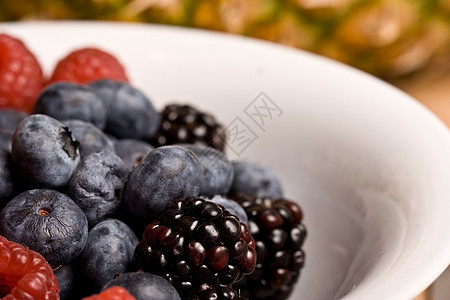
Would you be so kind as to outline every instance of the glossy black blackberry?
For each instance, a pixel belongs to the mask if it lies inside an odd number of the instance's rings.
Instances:
[[[236,217],[218,204],[196,197],[183,200],[177,200],[172,203],[159,218],[150,223],[146,228],[142,240],[135,249],[135,259],[136,269],[162,276],[173,284],[183,299],[242,299],[232,287],[234,283],[245,275],[252,273],[255,267],[256,261],[255,243],[246,226],[238,221]]]
[[[234,195],[233,199],[241,204],[246,211],[249,221],[250,232],[256,241],[257,262],[255,271],[238,282],[234,286],[242,295],[251,299],[287,299],[291,293],[299,277],[304,264],[305,256],[302,246],[307,233],[306,228],[302,222],[303,212],[297,204],[284,198],[272,199],[263,199],[240,194]]]
[[[226,139],[226,133],[222,125],[211,115],[200,111],[190,105],[173,104],[165,106],[161,114],[161,120],[159,129],[151,139],[150,142],[153,146],[157,147],[161,146],[181,143],[200,144],[212,147],[222,151],[224,150]]]

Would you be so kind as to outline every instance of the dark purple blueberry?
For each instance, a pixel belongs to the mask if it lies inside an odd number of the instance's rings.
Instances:
[[[232,213],[238,217],[239,221],[245,223],[248,227],[248,218],[246,213],[244,209],[240,204],[235,201],[219,195],[215,196],[211,199],[206,199],[208,200],[218,204],[222,206]]]
[[[67,194],[79,205],[86,215],[90,227],[112,215],[120,205],[121,199],[120,195],[123,188],[128,177],[128,171],[121,159],[115,154],[111,152],[100,151],[91,154],[83,158],[73,175],[67,186]]]
[[[88,234],[88,224],[85,216],[83,212],[75,203],[71,198],[59,192],[48,189],[36,189],[26,191],[13,198],[3,209],[0,213],[0,234],[11,240],[21,244],[39,253],[44,256],[53,268],[63,265],[71,261],[80,254],[86,242]]]
[[[20,122],[16,129],[12,142],[12,157],[17,170],[20,176],[32,183],[40,187],[56,188],[65,186],[68,182],[80,160],[79,147],[79,143],[74,139],[70,130],[60,122],[53,118],[45,115],[35,114],[27,117]]]
[[[70,299],[74,282],[74,274],[72,266],[70,263],[57,267],[54,271],[59,287],[59,291],[60,297],[61,300],[66,300]]]
[[[225,153],[214,148],[197,144],[179,144],[182,146],[187,148],[196,154],[203,168],[202,184],[200,194],[207,197],[212,197],[216,195],[225,195],[229,192],[233,178],[233,168]]]
[[[280,198],[282,195],[282,188],[279,180],[271,168],[255,163],[244,160],[237,160],[232,162],[234,174],[233,181],[230,190],[230,194],[242,193],[259,198]]]
[[[119,286],[123,287],[138,300],[181,300],[180,296],[171,283],[162,277],[150,273],[142,272],[137,272],[133,273],[125,273],[118,276],[107,284],[104,288],[105,289],[112,286]]]
[[[147,223],[163,212],[169,203],[174,200],[180,198],[184,198],[197,195],[200,189],[201,178],[201,168],[197,158],[191,151],[179,146],[164,146],[151,151],[131,173],[125,188],[123,201],[126,209],[135,220],[142,224]]]
[[[92,123],[80,120],[72,119],[62,121],[63,124],[69,128],[72,133],[74,137],[80,144],[80,154],[82,158],[92,153],[99,151],[106,151],[115,152],[114,146],[113,144],[103,131],[102,131]]]
[[[10,153],[6,151],[0,149],[0,208],[2,208],[5,203],[10,199],[15,191],[15,186],[13,172],[14,167]]]
[[[153,105],[150,99],[139,90],[124,82],[119,82],[108,80],[100,80],[89,84],[89,85],[103,101],[106,105],[107,117],[105,131],[119,138],[143,139],[144,140],[149,139],[157,131],[160,120],[160,115]]]
[[[1,109],[0,110],[0,129],[13,132],[22,119],[24,119],[28,114],[22,111],[13,109],[3,108]]]
[[[33,113],[46,114],[58,120],[76,119],[91,123],[100,129],[104,128],[106,121],[106,109],[103,102],[92,89],[86,86],[75,83],[63,82],[58,82],[48,85],[39,96],[33,108]]]
[[[98,293],[106,283],[114,279],[115,275],[127,272],[133,257],[135,248],[138,243],[138,239],[128,225],[121,221],[114,219],[108,219],[97,224],[90,230],[86,244],[81,254],[80,264],[81,266],[81,274],[84,284],[91,293]]]
[[[152,150],[153,150],[153,146],[146,142],[141,140],[131,139],[118,139],[113,142],[115,149],[116,154],[122,159],[126,167],[131,171],[134,167],[140,163],[143,158]]]

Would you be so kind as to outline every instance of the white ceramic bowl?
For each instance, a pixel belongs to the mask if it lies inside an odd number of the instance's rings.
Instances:
[[[227,126],[232,136],[228,151],[231,158],[248,158],[273,167],[283,182],[286,196],[297,201],[303,208],[309,233],[305,246],[307,257],[306,265],[292,299],[322,300],[341,299],[411,299],[432,283],[450,262],[450,136],[446,127],[424,107],[400,91],[368,75],[321,57],[264,42],[209,32],[158,26],[116,23],[47,22],[43,23],[0,23],[0,30],[22,38],[37,55],[48,73],[57,60],[76,47],[97,46],[117,55],[126,66],[132,82],[150,96],[159,108],[173,100],[189,102],[216,115]]]

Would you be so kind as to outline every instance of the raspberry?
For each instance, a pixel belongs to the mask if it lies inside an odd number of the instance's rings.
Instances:
[[[83,300],[136,300],[136,298],[131,295],[125,288],[118,286],[113,286],[98,294],[92,295],[88,297],[83,298]]]
[[[238,299],[239,295],[231,286],[244,275],[252,273],[256,262],[256,253],[254,247],[254,241],[245,224],[239,222],[237,218],[221,206],[215,203],[196,197],[183,200],[179,199],[169,205],[167,209],[155,220],[146,227],[143,240],[137,246],[135,252],[135,259],[138,268],[145,272],[149,272],[163,277],[170,281],[183,299]]]
[[[30,111],[42,88],[43,84],[43,74],[42,69],[37,59],[34,55],[21,40],[6,34],[0,34],[0,107],[14,108],[26,111]]]
[[[59,287],[55,276],[52,269],[46,260],[37,252],[27,249],[21,245],[8,240],[0,235],[0,298],[5,300],[22,299],[50,300],[55,299],[59,299]]]
[[[222,125],[211,115],[200,111],[190,105],[173,104],[165,106],[161,114],[161,120],[159,129],[149,142],[156,147],[181,143],[201,144],[207,146],[223,151],[225,147],[226,137],[226,133]]]
[[[303,212],[297,204],[284,198],[257,198],[242,194],[237,194],[232,197],[243,206],[249,219],[249,225],[250,231],[256,242],[257,264],[254,272],[235,284],[235,289],[240,289],[242,295],[254,299],[273,299],[280,300],[287,299],[291,293],[303,267],[305,256],[302,247],[307,232],[306,227],[302,224]]]
[[[109,53],[97,48],[91,48],[87,47],[72,51],[66,56],[58,62],[50,79],[50,83],[57,81],[66,81],[83,84],[102,79],[109,79],[119,81],[127,82],[129,81],[123,66],[116,57]]]

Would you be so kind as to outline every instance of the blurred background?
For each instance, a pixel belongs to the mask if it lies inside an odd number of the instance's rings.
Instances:
[[[173,25],[208,29],[258,38],[306,50],[335,59],[370,73],[400,88],[423,103],[450,127],[450,0],[66,0],[20,0],[8,1],[2,0],[0,4],[0,21],[41,20],[103,20],[169,24]],[[426,299],[429,291],[416,299]]]
[[[208,29],[259,38],[314,52],[340,61],[370,73],[399,87],[426,105],[450,127],[450,80],[450,0],[33,0],[0,1],[0,21],[65,19],[90,20],[108,20],[167,24]]]

